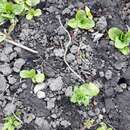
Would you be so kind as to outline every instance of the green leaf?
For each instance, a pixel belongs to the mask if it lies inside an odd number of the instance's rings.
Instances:
[[[33,69],[31,70],[22,70],[20,73],[20,77],[23,78],[31,78],[35,77],[36,73],[37,72]]]
[[[14,4],[13,9],[13,13],[16,15],[20,15],[24,10],[24,4]]]
[[[84,10],[78,10],[76,14],[76,20],[80,20],[81,19],[86,18],[86,14]]]
[[[40,16],[42,13],[40,9],[36,9],[34,12],[34,16]]]
[[[96,85],[90,82],[88,83],[86,83],[82,85],[82,86],[86,88],[86,94],[91,97],[96,96],[97,96],[100,90],[99,89]]]
[[[122,30],[119,29],[115,27],[113,27],[109,29],[108,34],[110,39],[114,41],[115,41],[117,37],[118,37],[123,33]]]
[[[40,0],[26,0],[26,4],[32,7],[35,6],[40,3]]]
[[[128,43],[127,42],[123,42],[118,38],[120,37],[116,37],[115,42],[115,47],[121,49],[122,49],[127,46],[128,46]]]
[[[122,48],[124,49],[118,49],[120,50],[122,54],[127,55],[130,53],[130,49],[127,47]]]
[[[108,128],[107,130],[114,130],[112,128]]]
[[[85,9],[86,14],[89,19],[93,19],[93,16],[89,8],[86,6]]]
[[[90,29],[94,27],[95,26],[95,22],[92,20],[88,18],[83,18],[79,20],[78,21],[78,27],[82,29]]]
[[[77,28],[78,27],[78,23],[76,19],[74,18],[72,19],[70,19],[67,24],[69,25],[67,26],[70,26],[72,28]]]
[[[45,79],[45,75],[42,73],[40,73],[35,76],[35,81],[38,83],[42,83]]]
[[[34,16],[30,13],[29,12],[26,16],[27,21],[28,20],[31,20],[33,17]]]
[[[6,35],[4,35],[4,34],[0,32],[0,42],[2,42],[6,39]]]

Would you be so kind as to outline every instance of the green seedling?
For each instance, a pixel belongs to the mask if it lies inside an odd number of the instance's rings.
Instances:
[[[87,29],[87,30],[93,28],[95,25],[95,21],[94,23],[93,17],[89,8],[87,7],[86,6],[85,11],[80,9],[77,11],[75,18],[70,19],[68,23],[68,27],[69,26],[72,28],[74,28]]]
[[[45,75],[42,73],[35,73],[37,72],[33,69],[29,70],[22,70],[20,73],[20,77],[23,78],[27,79],[31,79],[33,83],[42,83],[45,79]]]
[[[97,128],[97,130],[114,130],[112,128],[108,128],[106,124],[102,122],[100,123],[100,127]]]
[[[0,5],[0,25],[2,25],[5,21],[9,20],[11,23],[15,23],[13,22],[17,21],[17,16],[21,16],[26,15],[26,18],[30,20],[31,19],[35,16],[39,16],[41,15],[41,11],[42,10],[33,8],[38,4],[40,3],[40,0],[11,0],[13,1],[5,0],[1,0]]]
[[[93,119],[88,119],[84,121],[84,127],[88,129],[90,129],[94,124],[95,120]]]
[[[98,96],[97,95],[99,92],[100,91],[98,87],[94,84],[90,82],[88,83],[84,83],[84,84],[79,86],[75,86],[74,89],[73,93],[71,97],[71,102],[76,103],[79,105],[80,105],[84,104],[82,105],[86,106],[90,103],[90,99],[94,96]]]
[[[129,45],[130,43],[130,31],[129,29],[127,33],[126,31],[126,33],[119,29],[115,27],[111,27],[113,28],[110,28],[108,32],[109,37],[113,42],[114,40],[114,45],[122,54],[127,55],[130,53]]]
[[[3,126],[2,130],[14,130],[19,127],[21,126],[21,122],[17,120],[13,114],[10,115],[4,118],[4,128]]]

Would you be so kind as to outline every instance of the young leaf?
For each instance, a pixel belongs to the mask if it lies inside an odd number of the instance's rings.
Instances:
[[[90,29],[94,27],[95,26],[95,22],[92,20],[88,18],[83,18],[79,20],[78,23],[78,27],[82,29]]]
[[[16,15],[20,15],[24,10],[24,4],[14,4],[13,9],[13,13]]]
[[[127,47],[122,48],[124,49],[120,49],[121,53],[125,55],[128,55],[130,53],[130,49]]]
[[[127,46],[128,46],[128,43],[127,42],[123,42],[118,38],[120,37],[116,37],[115,42],[115,47],[121,49],[122,49]]]
[[[27,21],[28,20],[31,20],[33,17],[34,16],[30,13],[29,12],[26,16]]]
[[[86,5],[85,10],[86,14],[88,18],[92,20],[93,19],[93,15],[92,15],[90,10]]]
[[[108,32],[109,38],[114,41],[115,41],[116,37],[119,37],[123,32],[119,29],[115,27],[111,28],[110,28]]]
[[[68,26],[70,26],[72,28],[77,28],[78,27],[78,23],[76,19],[74,17],[72,20],[71,18],[68,22]]]
[[[40,0],[26,0],[26,4],[32,7],[35,6],[40,3]]]
[[[38,73],[35,77],[35,81],[38,83],[42,83],[45,79],[45,75],[42,73]]]
[[[34,16],[40,16],[42,13],[40,9],[36,9],[35,11],[34,9]]]
[[[33,69],[31,70],[22,70],[20,73],[20,77],[23,78],[32,78],[36,75],[36,71]]]

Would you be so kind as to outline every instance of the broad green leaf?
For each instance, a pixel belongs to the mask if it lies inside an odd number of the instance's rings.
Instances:
[[[6,4],[0,3],[0,13],[4,12],[5,10],[4,5]]]
[[[87,88],[86,89],[86,94],[91,97],[96,96],[97,96],[100,90],[99,89],[96,85],[90,82],[88,83],[83,84],[83,87]]]
[[[40,0],[26,0],[26,4],[32,7],[35,6],[40,3]]]
[[[8,19],[9,20],[14,19],[15,15],[11,14],[1,14],[1,18],[2,16],[5,20]]]
[[[38,83],[42,83],[45,79],[45,75],[42,73],[40,73],[36,75],[35,78],[36,82]]]
[[[118,38],[120,37],[116,37],[115,42],[115,47],[121,49],[122,49],[127,46],[128,46],[128,43],[127,42],[123,42]]]
[[[68,22],[68,26],[70,26],[72,28],[77,28],[78,27],[78,23],[76,19],[74,17],[72,20],[71,18]]]
[[[86,6],[85,8],[86,14],[89,19],[93,19],[93,16],[89,8]]]
[[[78,21],[78,27],[82,29],[90,29],[94,27],[95,26],[95,22],[92,20],[88,18],[83,18],[79,20]]]
[[[40,16],[42,13],[40,9],[36,9],[35,11],[34,9],[34,16]]]
[[[26,19],[31,20],[33,17],[34,16],[30,13],[29,12],[26,16]]]
[[[123,33],[122,30],[119,29],[115,27],[111,28],[110,28],[108,32],[109,38],[114,41],[115,41],[117,37],[118,37]]]
[[[81,19],[86,18],[86,14],[84,10],[78,10],[76,14],[76,20],[80,20]]]
[[[112,128],[108,128],[107,130],[114,130]]]
[[[20,77],[23,78],[31,78],[35,77],[36,73],[37,72],[33,69],[31,70],[22,70],[20,73]]]
[[[1,32],[0,35],[0,43],[4,41],[6,39],[6,35],[2,34]]]
[[[118,49],[123,53],[121,54],[128,55],[130,52],[130,51],[129,47],[125,47],[122,49]]]
[[[13,9],[13,13],[16,15],[20,15],[24,10],[24,4],[14,4]]]

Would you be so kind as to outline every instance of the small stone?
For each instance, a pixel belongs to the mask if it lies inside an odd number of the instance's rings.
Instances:
[[[27,88],[27,84],[23,83],[22,86],[23,89],[26,89]]]
[[[115,89],[116,92],[121,93],[123,92],[123,89],[118,85]]]
[[[95,109],[95,114],[98,115],[100,114],[100,109],[98,108]]]
[[[45,89],[46,85],[45,83],[40,83],[42,84],[38,84],[34,87],[34,91],[35,95],[38,91]]]
[[[17,59],[14,63],[13,71],[14,70],[16,72],[20,72],[20,71],[22,67],[25,63],[25,60],[21,58]]]
[[[4,53],[2,53],[4,52],[0,53],[0,61],[7,62],[9,62],[9,60],[8,56]]]
[[[70,52],[74,54],[78,52],[78,47],[75,45],[74,45],[70,48]]]
[[[55,56],[59,57],[63,57],[64,53],[64,50],[62,49],[55,49],[54,52]]]
[[[56,98],[53,98],[47,101],[47,109],[51,110],[53,107],[54,109],[55,103]]]
[[[57,115],[56,114],[52,114],[51,117],[55,119],[57,118]]]
[[[12,84],[16,83],[17,79],[16,79],[13,77],[9,75],[7,78],[8,78],[9,84],[10,84],[14,85]]]
[[[4,53],[7,55],[11,53],[12,51],[13,53],[12,45],[6,44],[6,47],[4,49]]]
[[[101,31],[106,29],[107,25],[107,21],[105,17],[103,15],[102,18],[101,16],[96,24],[96,27]]]
[[[38,118],[38,116],[35,120],[35,124],[39,126],[41,129],[42,130],[50,130],[50,128],[51,128],[49,123],[48,122],[48,121],[43,118]]]
[[[71,86],[67,88],[65,92],[65,94],[68,98],[69,97],[72,95],[72,87]]]
[[[107,70],[105,74],[105,78],[108,80],[110,80],[112,77],[112,71],[111,70]]]
[[[14,52],[9,55],[9,59],[12,60],[17,57],[17,53],[15,52]]]
[[[127,88],[127,84],[126,83],[122,83],[121,85],[120,83],[120,87],[123,89],[126,89]]]
[[[8,85],[7,86],[7,82],[4,76],[0,74],[0,93],[2,90],[2,92],[6,90]]]
[[[74,61],[75,60],[75,56],[71,53],[69,53],[68,55],[67,53],[67,58],[66,58],[68,62]]]
[[[99,72],[100,77],[104,77],[104,72],[102,71]]]
[[[68,14],[72,13],[70,12],[72,11],[68,8],[65,8],[62,13],[63,15]]]
[[[59,123],[66,128],[72,124],[68,121],[66,120],[64,120]]]
[[[88,113],[89,116],[94,117],[95,115],[95,113],[91,110],[89,110]]]
[[[15,112],[16,106],[12,103],[8,103],[5,107],[3,111],[4,111],[5,115],[9,115]]]
[[[37,93],[37,97],[40,99],[42,99],[46,97],[45,92],[41,91],[38,91]]]
[[[50,90],[54,91],[58,91],[62,89],[63,85],[62,77],[58,76],[60,77],[58,77],[55,79],[51,79],[49,80],[49,84]]]
[[[4,63],[6,64],[0,65],[0,72],[4,73],[3,74],[3,75],[7,75],[6,76],[10,74],[11,74],[12,70],[9,65],[10,64]]]

